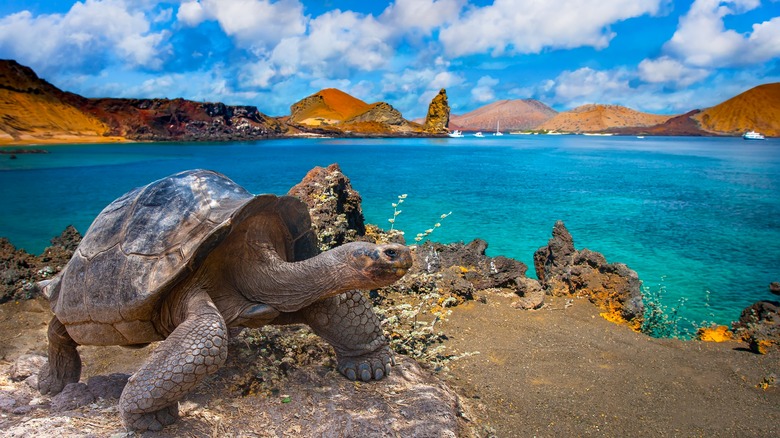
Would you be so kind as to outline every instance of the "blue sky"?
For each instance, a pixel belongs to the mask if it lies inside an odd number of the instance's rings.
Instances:
[[[397,0],[390,2],[367,0],[198,0],[170,1],[136,0],[32,1],[4,0],[0,5],[0,58],[17,60],[62,89],[90,97],[168,97],[251,105],[272,116],[287,115],[291,104],[323,88],[336,87],[368,102],[387,101],[409,118],[424,116],[428,103],[440,88],[446,88],[454,114],[461,114],[499,99],[536,98],[560,111],[588,103],[620,104],[646,112],[673,114],[713,105],[759,84],[780,81],[780,0],[506,0],[484,1],[448,0]]]

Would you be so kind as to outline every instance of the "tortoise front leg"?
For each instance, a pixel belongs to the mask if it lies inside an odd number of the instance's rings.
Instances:
[[[82,364],[76,348],[78,344],[73,340],[62,323],[54,315],[49,324],[47,333],[48,341],[48,363],[40,370],[38,388],[41,393],[54,395],[59,394],[67,384],[79,382]]]
[[[360,291],[353,290],[312,304],[296,313],[312,328],[314,332],[330,343],[336,351],[339,371],[350,380],[358,380],[369,381],[373,379],[378,380],[389,374],[391,366],[394,362],[392,353],[381,328],[379,320],[369,302]]]
[[[119,407],[124,424],[129,429],[140,431],[151,430],[159,430],[175,421],[178,417],[178,401],[183,397],[207,375],[216,371],[227,359],[227,329],[224,320],[211,300],[205,292],[198,292],[185,302],[186,317],[158,347],[147,361],[129,380],[120,398]]]

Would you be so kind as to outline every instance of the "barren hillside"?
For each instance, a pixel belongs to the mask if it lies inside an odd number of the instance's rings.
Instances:
[[[369,104],[337,89],[323,89],[319,92],[305,98],[291,106],[291,114],[290,121],[296,123],[307,125],[338,124],[352,118],[370,109]]]
[[[108,127],[98,119],[59,99],[60,90],[39,78],[32,70],[13,61],[0,62],[0,136],[0,143],[15,141],[45,141],[51,138],[53,132],[76,137],[84,137],[84,141],[104,140],[103,135],[108,132]]]
[[[497,122],[500,122],[500,129],[504,131],[534,129],[557,114],[557,112],[539,101],[531,99],[515,100],[501,100],[479,108],[468,113],[450,118],[450,128],[465,130],[471,130],[492,131],[496,130]]]
[[[648,126],[653,126],[666,122],[671,116],[648,114],[617,105],[608,105],[588,104],[576,108],[572,110],[560,113],[554,117],[537,127],[537,129],[579,133],[600,132],[613,128]]]
[[[710,108],[703,111],[694,117],[699,122],[704,130],[719,133],[738,135],[750,130],[755,130],[767,136],[776,137],[780,136],[780,83],[772,83],[758,86]]]

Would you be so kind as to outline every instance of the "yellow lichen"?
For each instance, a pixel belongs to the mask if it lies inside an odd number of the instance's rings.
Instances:
[[[733,334],[726,325],[717,325],[715,326],[707,327],[698,329],[696,337],[700,340],[707,342],[724,342],[729,341],[733,339]]]

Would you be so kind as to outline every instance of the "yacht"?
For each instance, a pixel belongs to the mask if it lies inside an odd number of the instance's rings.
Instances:
[[[748,140],[764,140],[765,136],[755,131],[750,130],[744,134],[743,135],[743,139]]]
[[[473,135],[476,137],[484,137],[483,133],[481,131],[476,133]]]
[[[464,137],[463,133],[459,130],[455,130],[453,131],[448,133],[448,136],[452,138],[460,138]]]
[[[500,126],[499,121],[497,121],[496,132],[492,135],[497,136],[503,136],[503,133],[500,131],[499,126]]]

